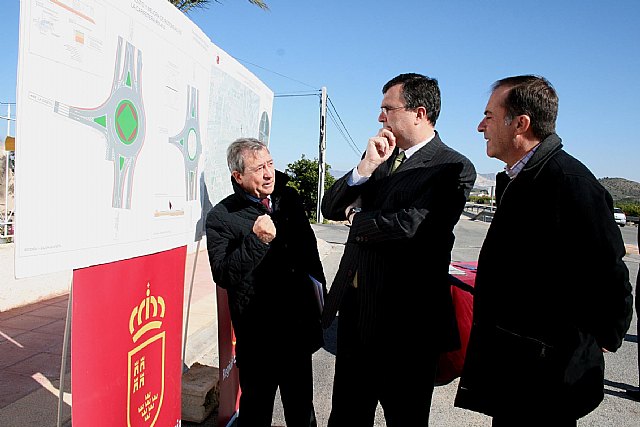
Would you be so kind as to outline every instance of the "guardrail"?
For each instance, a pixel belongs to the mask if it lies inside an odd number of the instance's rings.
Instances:
[[[495,206],[482,204],[472,203],[466,203],[463,214],[467,216],[472,220],[477,220],[485,222],[491,222],[496,208]]]
[[[497,207],[488,205],[468,202],[465,206],[463,214],[468,217],[472,220],[477,220],[487,222],[491,222],[495,211]],[[640,217],[636,216],[626,216],[627,224],[631,224],[640,225]]]

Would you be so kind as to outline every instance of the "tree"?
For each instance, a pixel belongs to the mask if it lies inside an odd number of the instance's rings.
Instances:
[[[307,159],[303,153],[301,159],[287,165],[285,172],[290,178],[288,185],[296,189],[303,199],[303,205],[309,219],[315,221],[316,217],[318,182],[318,162],[317,158],[313,160]],[[329,188],[336,180],[330,173],[330,165],[326,163],[325,178],[325,190]]]
[[[211,0],[167,0],[172,4],[177,7],[181,11],[186,13],[192,8],[204,8]],[[264,1],[260,0],[247,0],[252,4],[257,6],[264,10],[269,10],[268,5]],[[220,0],[215,0],[215,2],[220,3]]]

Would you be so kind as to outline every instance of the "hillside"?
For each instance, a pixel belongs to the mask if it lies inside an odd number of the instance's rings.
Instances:
[[[598,180],[611,194],[615,202],[635,203],[640,205],[640,183],[622,178],[613,178],[605,177]]]

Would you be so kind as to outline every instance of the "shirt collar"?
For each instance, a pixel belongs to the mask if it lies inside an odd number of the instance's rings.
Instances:
[[[250,194],[245,192],[247,198],[252,201],[256,202],[260,202],[261,200],[261,199]],[[270,200],[270,195],[266,197]]]
[[[420,143],[413,146],[406,150],[404,150],[405,156],[405,161],[409,158],[416,152],[423,147],[428,143],[435,137],[435,132],[431,137],[424,141]]]
[[[529,151],[519,160],[511,167],[505,165],[504,169],[510,179],[514,179],[518,174],[522,170],[538,148],[540,144],[538,144]]]

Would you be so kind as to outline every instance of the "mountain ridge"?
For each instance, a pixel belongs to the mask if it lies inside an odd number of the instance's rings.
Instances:
[[[597,179],[609,192],[614,200],[614,202],[620,202],[640,204],[640,183],[623,178],[616,178],[605,177]]]

